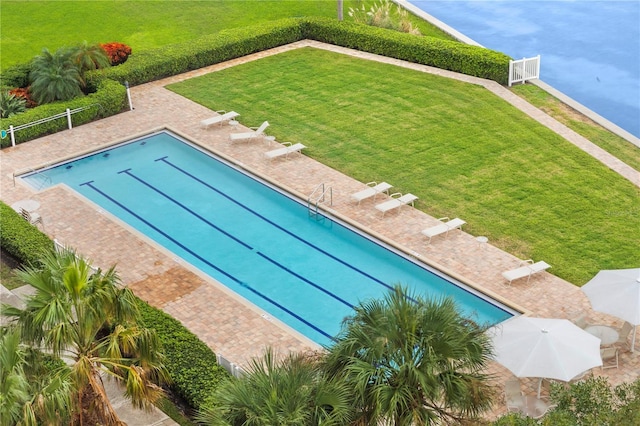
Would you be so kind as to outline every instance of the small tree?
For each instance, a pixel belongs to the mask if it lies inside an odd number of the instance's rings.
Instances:
[[[354,317],[346,319],[337,341],[329,350],[326,366],[332,378],[342,378],[356,393],[355,406],[362,424],[409,425],[426,425],[467,420],[475,417],[490,407],[493,395],[485,370],[491,355],[490,339],[484,334],[485,329],[461,315],[452,299],[428,300],[409,294],[399,285],[383,299],[366,302],[356,307]]]
[[[3,329],[0,338],[0,426],[12,426],[18,424],[27,426],[46,425],[55,425],[68,423],[69,417],[70,396],[72,392],[69,370],[61,361],[53,362],[40,352],[26,348],[20,344],[20,334],[19,329]]]
[[[105,272],[92,270],[90,264],[70,249],[65,249],[60,252],[53,250],[43,255],[42,266],[25,268],[17,273],[19,278],[34,288],[35,292],[28,298],[24,310],[3,305],[2,314],[12,318],[21,331],[23,342],[37,348],[43,348],[58,357],[64,356],[71,358],[71,378],[75,391],[72,401],[73,424],[83,424],[86,419],[111,425],[122,425],[107,397],[102,381],[104,376],[120,381],[126,385],[126,395],[137,408],[151,408],[154,401],[164,393],[157,384],[166,378],[158,340],[154,332],[136,325],[138,313],[133,293],[128,289],[119,286],[119,280],[114,267]]]
[[[322,372],[316,359],[298,354],[292,354],[279,362],[272,350],[267,350],[263,358],[252,361],[248,372],[240,379],[231,378],[222,384],[216,392],[212,401],[212,408],[203,411],[200,416],[200,421],[207,425],[258,426],[278,426],[319,425],[328,426],[349,424],[352,414],[349,396],[350,392],[345,383],[340,380],[329,380]]]
[[[81,73],[78,67],[74,62],[72,58],[72,52],[68,49],[59,49],[53,54],[45,48],[42,53],[34,58],[29,78],[31,82],[30,90],[35,101],[39,104],[48,103],[60,100],[68,100],[83,94],[81,88],[84,84]]]
[[[110,67],[110,61],[104,49],[99,44],[89,45],[85,40],[83,43],[71,49],[70,54],[70,58],[77,66],[82,76],[87,71]]]

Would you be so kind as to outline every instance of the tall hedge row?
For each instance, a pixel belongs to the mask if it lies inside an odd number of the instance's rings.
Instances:
[[[165,365],[170,374],[172,380],[171,389],[192,407],[198,410],[205,407],[219,384],[230,377],[228,372],[224,368],[217,364],[216,356],[210,348],[196,336],[188,330],[178,321],[160,310],[159,310],[141,301],[138,305],[140,312],[140,323],[146,328],[155,329],[162,344],[165,357]]]
[[[53,242],[49,237],[33,225],[27,222],[24,218],[5,203],[0,201],[0,246],[9,254],[24,264],[35,265],[39,263],[41,254],[53,248]]]
[[[222,62],[304,39],[310,39],[372,53],[497,81],[501,84],[507,84],[509,57],[501,53],[480,47],[428,37],[422,37],[360,24],[341,22],[326,18],[291,18],[249,27],[226,30],[190,41],[132,54],[126,63],[115,67],[86,73],[87,84],[96,88],[96,92],[85,97],[41,106],[0,121],[0,128],[4,129],[31,122],[82,106],[98,103],[100,107],[75,115],[73,119],[75,125],[118,113],[123,109],[126,99],[126,90],[121,83],[127,82],[131,85],[137,85]],[[17,132],[16,142],[21,142],[68,128],[64,118]],[[24,72],[28,72],[29,65],[17,65],[4,72],[3,81],[24,82]],[[10,143],[8,138],[2,141],[2,147]]]
[[[307,18],[300,21],[302,32],[305,38],[389,57],[487,79],[493,80],[501,84],[508,84],[509,56],[499,52],[476,46],[430,37],[420,37],[396,31],[392,31],[376,27],[345,22],[340,22],[324,18]]]
[[[207,35],[191,41],[166,46],[133,54],[125,64],[107,69],[102,72],[104,77],[123,82],[128,81],[130,85],[137,85],[244,56],[300,40],[302,36],[298,19],[288,19],[254,26],[222,31],[216,34]]]

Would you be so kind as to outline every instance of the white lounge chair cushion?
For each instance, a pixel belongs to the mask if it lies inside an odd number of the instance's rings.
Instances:
[[[230,111],[225,113],[224,114],[209,118],[201,121],[201,125],[206,128],[214,124],[220,123],[220,124],[224,122],[225,121],[233,119],[239,116],[240,114],[234,111]]]
[[[453,229],[460,228],[467,222],[459,218],[454,218],[443,223],[423,230],[422,233],[430,239],[435,236],[445,233]],[[449,218],[440,218],[441,222],[442,221]]]
[[[527,277],[535,273],[543,271],[551,267],[550,265],[543,261],[540,261],[533,264],[527,265],[508,271],[502,273],[503,277],[510,282],[517,279]]]
[[[363,190],[353,194],[351,197],[353,201],[357,201],[359,204],[363,200],[368,199],[366,198],[374,197],[379,194],[383,192],[387,192],[392,186],[386,182],[382,182],[378,184],[374,182],[368,182],[369,187]],[[375,185],[371,187],[370,185]]]
[[[414,201],[418,199],[418,197],[410,193],[404,194],[397,193],[392,195],[392,199],[382,203],[375,206],[377,210],[378,210],[384,213],[388,211],[402,206],[409,203],[413,204]]]
[[[307,147],[301,143],[297,143],[292,145],[266,152],[265,155],[268,159],[272,159],[283,156],[287,156],[291,153],[298,152]]]
[[[230,134],[230,141],[236,141],[250,139],[260,137],[262,137],[265,130],[269,125],[268,121],[264,121],[260,127],[253,131],[249,132],[238,133],[234,133]]]

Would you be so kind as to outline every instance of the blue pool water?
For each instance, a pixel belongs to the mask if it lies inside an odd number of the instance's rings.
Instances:
[[[310,216],[306,205],[251,177],[167,132],[159,132],[101,152],[27,175],[22,178],[35,187],[64,183],[265,311],[319,344],[327,345],[340,329],[341,322],[361,300],[381,297],[394,283],[401,283],[422,294],[435,297],[449,295],[454,297],[463,311],[478,322],[495,324],[513,315],[508,309],[485,299],[441,276],[430,271],[331,219],[318,220]]]
[[[472,1],[454,0],[408,0],[413,4],[470,38],[488,48],[503,52],[516,59],[541,55],[541,79],[585,106],[636,136],[640,138],[640,0],[476,0]]]

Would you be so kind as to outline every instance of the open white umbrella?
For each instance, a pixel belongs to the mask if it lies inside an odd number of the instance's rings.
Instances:
[[[640,268],[632,269],[610,270],[603,270],[599,272],[586,284],[581,288],[589,299],[594,310],[609,314],[628,322],[634,326],[631,349],[634,350],[635,344],[636,326],[640,325]]]
[[[558,319],[533,318],[519,315],[489,329],[488,333],[492,339],[494,350],[494,359],[507,368],[517,377],[533,377],[554,379],[567,382],[584,372],[594,367],[603,365],[600,353],[600,339],[586,332],[568,320]]]

